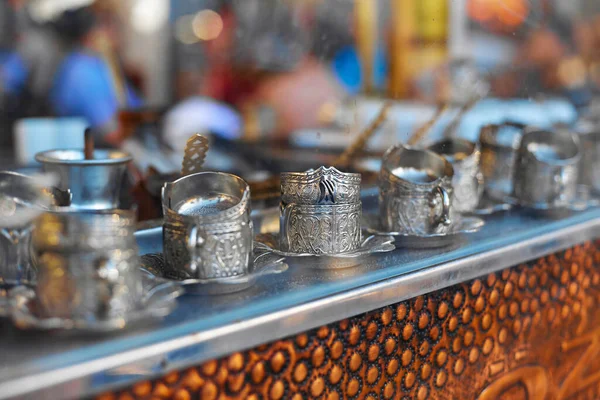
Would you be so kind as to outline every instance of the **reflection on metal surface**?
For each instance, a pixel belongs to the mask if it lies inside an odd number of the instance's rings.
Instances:
[[[442,290],[414,298],[296,335],[188,369],[170,373],[157,380],[141,382],[120,393],[102,395],[97,399],[136,398],[192,398],[199,395],[203,399],[342,399],[441,398],[453,398],[487,400],[503,398],[536,399],[598,398],[600,391],[600,360],[597,356],[600,346],[600,313],[596,306],[600,290],[600,242],[588,243]]]
[[[69,333],[80,334],[96,334],[113,332],[159,319],[171,313],[176,306],[176,298],[183,294],[183,290],[174,283],[145,274],[143,274],[141,281],[142,293],[134,309],[117,315],[114,314],[102,317],[93,315],[86,318],[52,317],[44,315],[43,308],[33,290],[23,286],[16,287],[9,293],[10,307],[9,312],[16,327],[22,329],[59,331],[63,334]]]

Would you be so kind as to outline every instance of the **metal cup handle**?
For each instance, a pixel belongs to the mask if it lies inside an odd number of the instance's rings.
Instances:
[[[187,239],[187,247],[190,257],[190,262],[185,268],[186,272],[190,274],[192,278],[198,279],[200,275],[199,273],[200,269],[204,267],[204,264],[199,250],[203,247],[206,241],[200,230],[199,230],[197,226],[193,226],[188,232]]]
[[[440,214],[436,219],[435,224],[437,226],[441,225],[448,226],[451,224],[450,209],[451,205],[450,201],[450,197],[447,191],[441,186],[437,186],[433,192],[433,196],[431,201],[432,207],[434,203],[435,196],[439,196],[442,202],[442,210]]]
[[[288,236],[290,217],[291,213],[295,206],[295,203],[285,204],[282,203],[280,206],[280,246],[281,250],[285,251],[289,251],[289,240]]]

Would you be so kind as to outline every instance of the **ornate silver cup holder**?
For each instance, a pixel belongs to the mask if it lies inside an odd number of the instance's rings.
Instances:
[[[455,217],[449,228],[448,232],[442,233],[432,233],[421,235],[416,235],[399,232],[390,232],[381,229],[378,222],[373,223],[368,221],[378,221],[377,215],[365,215],[363,221],[367,227],[366,230],[369,234],[382,237],[392,237],[395,241],[395,245],[398,247],[419,249],[436,248],[448,246],[457,243],[466,234],[478,232],[485,224],[484,220],[475,216],[465,216]]]
[[[333,167],[324,167],[322,166],[315,170],[310,170],[303,172],[286,172],[281,174],[281,201],[286,204],[294,203],[299,205],[354,204],[361,202],[360,195],[361,174],[357,173],[350,173],[342,172]]]
[[[141,257],[141,267],[144,272],[156,277],[167,279],[183,288],[187,294],[204,295],[221,295],[233,293],[245,290],[257,283],[258,279],[266,275],[279,274],[284,272],[288,269],[288,265],[283,262],[284,258],[276,254],[265,252],[255,251],[253,260],[248,269],[248,273],[238,276],[207,279],[190,279],[189,276],[180,270],[171,268],[165,261],[163,254],[159,253],[147,254]]]
[[[394,238],[389,236],[375,235],[367,235],[363,234],[364,239],[358,249],[348,252],[333,254],[321,254],[299,253],[286,252],[280,249],[280,241],[279,234],[275,233],[258,234],[255,239],[255,248],[267,252],[291,259],[297,259],[307,257],[313,258],[319,262],[310,265],[318,269],[330,269],[345,268],[353,266],[363,257],[371,254],[389,252],[395,249],[394,243]]]
[[[43,309],[33,289],[23,286],[14,287],[8,294],[9,304],[7,313],[12,319],[15,326],[21,329],[34,330],[66,331],[101,334],[116,331],[160,319],[170,313],[177,304],[176,299],[183,293],[183,289],[178,285],[167,280],[158,278],[149,274],[142,274],[143,295],[138,301],[134,309],[117,316],[112,316],[104,319],[99,317],[83,319],[58,318],[45,315]]]

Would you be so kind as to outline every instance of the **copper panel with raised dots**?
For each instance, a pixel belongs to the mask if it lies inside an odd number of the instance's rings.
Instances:
[[[420,399],[600,399],[600,242],[588,243],[474,280],[335,323],[192,368],[170,374],[151,382],[142,382],[121,392],[105,394],[98,399],[223,399]]]

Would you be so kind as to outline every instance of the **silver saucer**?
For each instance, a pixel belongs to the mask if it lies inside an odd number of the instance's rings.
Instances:
[[[560,207],[553,207],[548,204],[521,204],[521,207],[529,212],[535,217],[555,219],[561,219],[575,212],[584,211],[590,208],[600,206],[600,199],[592,192],[582,185],[578,185],[575,198],[569,205]]]
[[[508,197],[504,199],[504,203],[493,199],[484,193],[476,209],[469,214],[478,215],[489,215],[500,212],[508,211],[512,209],[516,203],[515,199]]]
[[[184,292],[182,288],[171,282],[163,279],[159,279],[149,274],[142,274],[142,281],[144,289],[144,294],[139,303],[137,309],[119,317],[108,319],[93,319],[77,320],[44,316],[40,313],[41,308],[37,300],[34,290],[24,286],[16,287],[9,292],[10,306],[9,313],[16,327],[21,329],[52,330],[74,331],[90,333],[104,333],[116,331],[129,327],[161,318],[171,313],[177,304],[176,299]]]
[[[477,232],[485,225],[484,220],[478,217],[472,216],[463,216],[452,224],[449,232],[444,234],[412,235],[399,232],[388,232],[380,230],[379,227],[368,227],[367,231],[373,235],[386,236],[390,236],[394,238],[397,247],[421,249],[444,247],[455,243],[462,238],[465,234]],[[370,221],[377,221],[378,217],[374,216]],[[369,219],[365,219],[367,222]]]
[[[583,185],[578,185],[576,194],[576,198],[573,202],[568,208],[573,211],[583,211],[589,209],[587,208],[596,207],[600,205],[600,200],[591,189]]]
[[[375,253],[381,253],[395,250],[394,240],[391,236],[371,235],[364,239],[359,249],[351,252],[336,254],[323,254],[319,255],[304,253],[293,253],[285,252],[279,249],[279,235],[274,233],[256,235],[255,241],[255,248],[284,257],[293,259],[307,257],[311,257],[319,262],[311,262],[311,267],[319,269],[333,269],[346,268],[357,265],[360,257]]]
[[[205,295],[218,295],[234,293],[247,289],[255,284],[258,278],[266,275],[277,274],[284,272],[288,269],[288,265],[283,262],[284,258],[276,254],[264,252],[255,252],[254,259],[247,275],[204,280],[200,279],[188,279],[184,273],[169,268],[166,263],[162,254],[147,254],[141,257],[142,259],[141,266],[142,270],[157,277],[168,279],[175,283],[180,285],[188,294]]]

